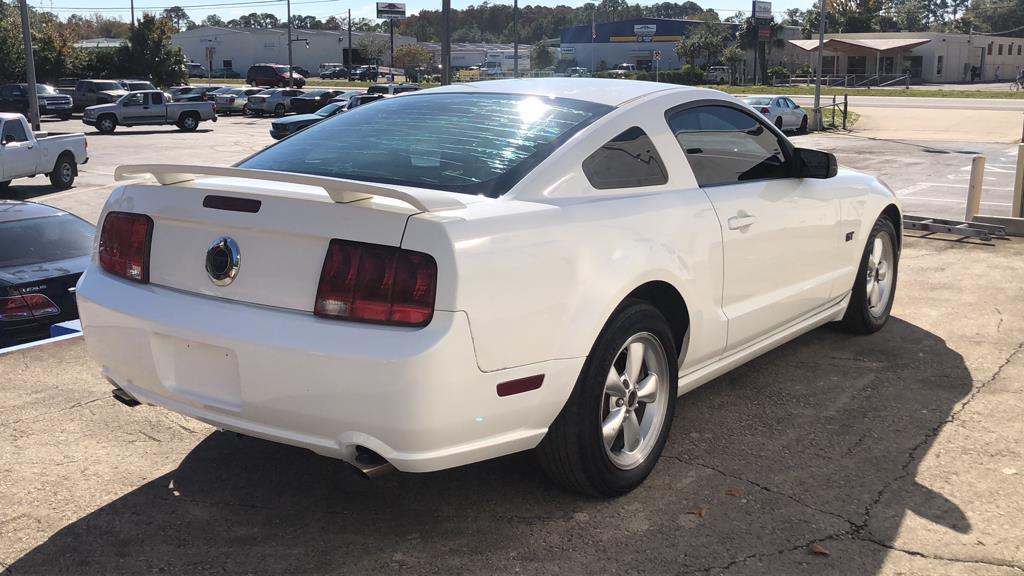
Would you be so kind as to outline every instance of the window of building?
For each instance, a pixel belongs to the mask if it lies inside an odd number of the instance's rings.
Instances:
[[[662,185],[667,183],[667,174],[662,161],[653,143],[647,134],[640,127],[633,127],[620,134],[589,156],[583,163],[583,171],[593,187],[597,189],[615,189]]]
[[[936,76],[942,76],[943,73],[944,57],[943,55],[938,55],[936,65]]]
[[[847,74],[859,74],[861,75],[866,74],[866,70],[867,60],[866,56],[851,56],[848,57],[847,66]]]
[[[1003,55],[1003,44],[999,44],[998,47],[998,55]]]
[[[1022,45],[1020,44],[1018,44],[1017,49],[1017,54],[1018,56],[1022,55]]]
[[[822,74],[836,74],[836,56],[832,55],[822,56]]]
[[[222,61],[222,67],[225,69],[233,69],[233,60],[227,60],[227,59]]]
[[[987,47],[987,55],[992,55],[993,53],[993,44],[994,43],[990,42]]]
[[[751,115],[732,107],[712,105],[687,109],[669,115],[668,122],[686,156],[700,186],[724,185],[753,180],[785,178],[789,176],[789,164],[779,138]]]

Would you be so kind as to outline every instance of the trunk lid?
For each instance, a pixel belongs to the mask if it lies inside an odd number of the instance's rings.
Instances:
[[[344,203],[335,202],[325,191],[314,186],[236,178],[212,178],[164,186],[130,185],[110,200],[107,208],[146,214],[154,220],[150,262],[150,282],[155,285],[242,302],[312,312],[322,266],[329,242],[334,238],[399,247],[408,217],[421,211],[398,201],[376,197]],[[222,238],[233,239],[239,256],[237,274],[227,285],[217,285],[207,270],[207,251]]]

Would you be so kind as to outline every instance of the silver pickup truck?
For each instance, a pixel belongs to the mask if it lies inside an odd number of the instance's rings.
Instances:
[[[156,125],[173,124],[183,131],[195,131],[200,122],[208,120],[217,122],[213,102],[168,102],[167,96],[159,90],[133,91],[111,104],[91,106],[85,109],[82,120],[86,125],[95,126],[101,133],[112,134],[118,125],[129,127],[139,125]]]
[[[6,189],[13,179],[46,174],[55,188],[62,190],[71,187],[78,172],[78,165],[88,162],[86,139],[83,133],[47,136],[43,133],[33,133],[24,116],[17,113],[0,113],[0,191]]]

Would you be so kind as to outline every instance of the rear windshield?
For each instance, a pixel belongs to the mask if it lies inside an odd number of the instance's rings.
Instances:
[[[762,97],[758,98],[756,97],[754,98],[744,98],[743,101],[747,104],[753,106],[766,106],[770,104],[772,98],[768,97]]]
[[[98,91],[112,91],[123,90],[123,87],[119,83],[113,82],[95,82],[93,86]]]
[[[427,188],[496,197],[506,192],[533,168],[576,132],[611,110],[610,106],[568,99],[506,94],[421,93],[379,101],[370,106],[362,106],[319,123],[245,160],[240,167],[310,174],[364,181]],[[374,138],[351,138],[350,134],[373,134]]]
[[[368,87],[366,94],[389,94],[389,87],[385,85],[375,85]]]
[[[29,265],[89,255],[92,248],[94,233],[94,226],[72,215],[61,215],[17,220],[0,223],[0,268]]]

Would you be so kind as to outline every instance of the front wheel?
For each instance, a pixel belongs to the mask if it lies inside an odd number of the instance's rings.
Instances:
[[[606,324],[585,363],[571,395],[537,450],[541,466],[553,481],[570,490],[606,497],[622,495],[639,486],[654,468],[666,442],[674,413],[677,388],[677,354],[668,322],[658,310],[644,301],[630,300],[623,304]]]
[[[889,319],[897,282],[899,254],[899,245],[895,226],[888,216],[882,215],[876,222],[868,238],[860,263],[848,306],[842,321],[842,327],[851,332],[861,334],[871,334],[881,329]]]
[[[274,113],[276,117],[282,117],[286,114],[286,109],[284,105],[285,104],[280,104],[280,103],[276,105],[274,109]]]
[[[103,116],[98,119],[96,126],[100,133],[107,134],[111,134],[115,131],[117,124],[115,117],[109,116]]]
[[[784,126],[783,121],[781,116],[777,117],[774,123],[777,128],[781,131],[783,131],[784,130]]]
[[[808,124],[808,118],[805,114],[801,120],[799,127],[799,132],[801,133],[805,133],[807,132]]]
[[[49,176],[50,181],[53,186],[59,190],[65,190],[70,188],[74,183],[76,171],[76,164],[74,158],[67,154],[63,154],[58,159],[54,167]]]

